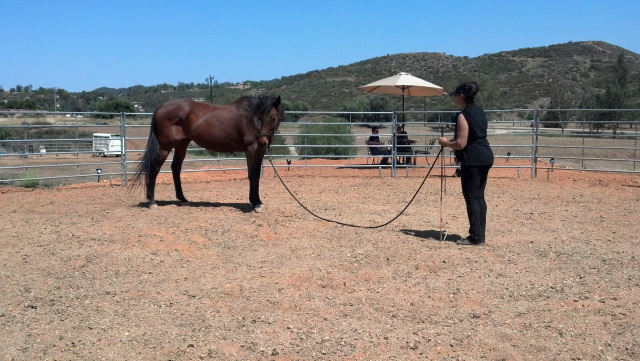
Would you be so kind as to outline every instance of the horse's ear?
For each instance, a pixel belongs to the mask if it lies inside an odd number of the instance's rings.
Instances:
[[[281,98],[282,97],[278,96],[275,101],[274,104],[274,105],[277,109],[280,105],[281,103]]]

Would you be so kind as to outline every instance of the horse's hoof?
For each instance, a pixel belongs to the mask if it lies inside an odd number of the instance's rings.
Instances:
[[[263,212],[264,208],[262,204],[261,204],[254,206],[254,211],[257,213],[259,213]]]
[[[158,205],[155,203],[149,205],[149,209],[152,209],[153,210],[158,208]]]

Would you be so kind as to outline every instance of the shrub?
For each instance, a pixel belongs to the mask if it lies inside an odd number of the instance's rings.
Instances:
[[[355,139],[351,134],[351,129],[349,124],[342,119],[336,118],[325,118],[322,123],[314,124],[305,124],[300,127],[300,134],[294,138],[294,142],[297,152],[301,158],[331,158],[335,156],[352,156],[356,154],[356,148],[351,147]]]
[[[0,128],[0,140],[10,139],[14,136],[11,130],[6,128]]]
[[[24,181],[18,182],[18,186],[26,188],[37,188],[40,182],[37,178],[39,177],[35,174],[29,173]]]

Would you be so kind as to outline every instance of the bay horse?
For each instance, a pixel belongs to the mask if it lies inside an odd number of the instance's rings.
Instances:
[[[246,156],[250,186],[249,193],[249,201],[256,212],[262,212],[262,203],[259,196],[259,181],[263,159],[267,149],[271,144],[275,132],[284,116],[284,108],[280,97],[266,96],[244,96],[228,105],[216,105],[185,99],[171,100],[161,105],[153,114],[150,133],[145,152],[132,180],[132,188],[141,185],[143,177],[146,188],[146,196],[149,202],[149,208],[157,207],[154,195],[157,176],[170,152],[175,150],[171,167],[177,200],[188,202],[183,193],[180,178],[182,164],[191,141],[210,151],[227,153],[243,151]]]

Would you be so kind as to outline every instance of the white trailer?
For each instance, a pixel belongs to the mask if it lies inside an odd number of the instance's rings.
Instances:
[[[113,155],[118,157],[122,155],[122,139],[120,135],[116,134],[94,133],[93,136],[93,152],[94,156],[98,156],[105,157]]]

